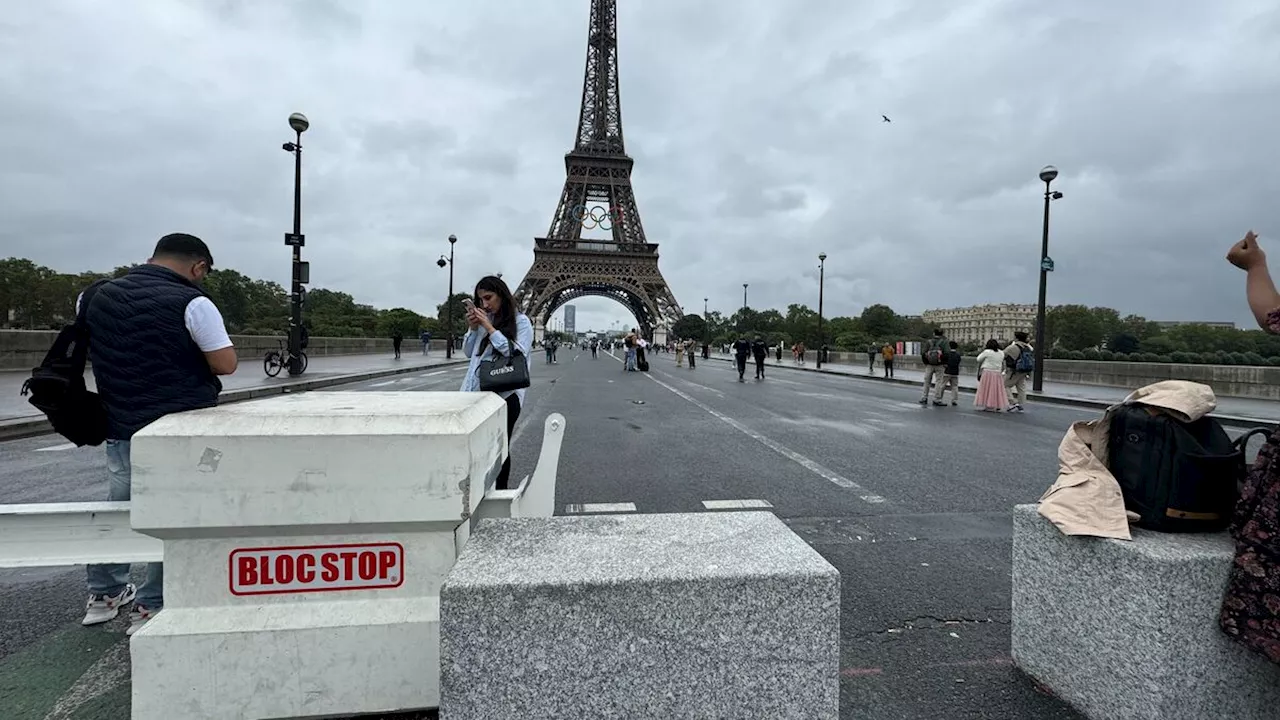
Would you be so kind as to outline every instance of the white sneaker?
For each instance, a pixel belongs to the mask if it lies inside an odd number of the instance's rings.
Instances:
[[[127,584],[124,590],[116,596],[109,596],[91,595],[86,606],[86,614],[81,625],[90,626],[107,622],[117,617],[121,608],[133,601],[137,591],[133,584]]]
[[[126,635],[132,635],[154,617],[159,611],[154,611],[136,604],[129,614],[130,625],[126,630]]]

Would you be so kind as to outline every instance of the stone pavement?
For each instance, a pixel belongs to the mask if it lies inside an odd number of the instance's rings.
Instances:
[[[1131,388],[1045,381],[1043,393],[1031,393],[1028,379],[1028,391],[1032,401],[1036,401],[1101,408],[1119,402],[1131,392]],[[787,356],[780,362],[770,358],[766,366],[833,374],[899,384],[922,386],[923,371],[895,368],[894,378],[890,382],[884,379],[882,365],[878,360],[874,373],[868,373],[866,365],[854,366],[836,363],[824,363],[819,371],[811,354],[804,364],[796,364]],[[1249,424],[1273,424],[1280,421],[1280,402],[1260,399],[1218,396],[1216,416]],[[976,392],[977,378],[967,373],[960,376],[961,392]],[[713,352],[712,359],[732,363],[732,355]],[[748,362],[748,375],[752,374],[752,363]]]
[[[236,372],[231,375],[222,377],[224,397],[242,395],[247,391],[281,392],[286,388],[341,378],[345,381],[352,382],[382,375],[396,374],[447,363],[443,351],[434,351],[428,356],[423,356],[416,345],[402,352],[402,358],[397,360],[390,354],[331,356],[311,358],[306,373],[298,377],[289,377],[285,371],[275,378],[266,376],[260,359],[242,360]],[[20,393],[23,382],[30,377],[30,371],[0,371],[0,423],[10,420],[40,416]],[[90,389],[94,387],[92,373],[87,371],[86,379]],[[456,354],[453,362],[464,362]]]

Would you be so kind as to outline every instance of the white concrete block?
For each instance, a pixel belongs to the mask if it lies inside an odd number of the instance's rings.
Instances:
[[[434,597],[383,599],[376,602],[340,600],[277,606],[165,609],[132,637],[132,720],[173,720],[178,717],[223,720],[326,716],[438,706],[439,700],[439,599]]]
[[[187,536],[183,529],[239,528],[441,522],[457,522],[470,516],[505,459],[505,403],[490,393],[417,393],[333,392],[290,395],[170,415],[141,430],[133,439],[132,522],[134,529],[162,538]]]

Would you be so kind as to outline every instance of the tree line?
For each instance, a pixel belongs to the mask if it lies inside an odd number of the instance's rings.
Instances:
[[[0,327],[36,330],[57,330],[74,318],[76,300],[80,292],[99,279],[122,277],[134,266],[119,266],[108,272],[61,273],[23,258],[0,259]],[[407,337],[415,337],[424,330],[439,336],[445,326],[445,303],[437,305],[435,317],[425,316],[406,308],[377,309],[371,305],[359,303],[348,293],[316,287],[306,293],[304,303],[304,324],[314,337],[388,337],[397,332]],[[289,294],[279,283],[253,279],[233,269],[213,269],[201,287],[219,307],[230,334],[277,336],[286,334],[289,318]],[[461,293],[453,297],[455,334],[465,327],[464,311],[460,300],[468,295]]]
[[[1165,328],[1136,314],[1123,316],[1112,308],[1063,305],[1047,309],[1045,329],[1050,358],[1227,364],[1280,364],[1280,337],[1257,330],[1240,330],[1193,324]],[[841,316],[824,319],[820,337],[817,311],[804,304],[790,304],[786,310],[743,308],[727,316],[717,311],[684,316],[671,330],[673,337],[703,340],[718,345],[730,343],[742,335],[762,337],[769,344],[802,342],[812,350],[823,344],[834,350],[861,352],[873,345],[929,337],[935,328],[918,317],[900,315],[887,305],[877,304],[865,308],[857,317]],[[428,316],[407,308],[376,309],[341,291],[315,287],[304,296],[304,323],[314,337],[388,337],[397,332],[410,339],[425,330],[442,339],[451,313],[455,336],[466,329],[463,301],[469,294],[457,293]],[[123,276],[133,266],[119,266],[108,272],[61,273],[23,258],[0,259],[0,326],[21,329],[56,329],[72,319],[77,295],[95,280]],[[252,279],[233,269],[214,269],[202,285],[220,309],[231,334],[275,336],[286,333],[289,312],[288,292],[276,282]],[[979,343],[965,343],[961,349],[971,353],[979,350]]]

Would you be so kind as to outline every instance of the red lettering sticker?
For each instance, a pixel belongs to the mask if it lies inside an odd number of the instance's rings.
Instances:
[[[367,545],[355,544],[235,549],[229,555],[229,591],[235,596],[293,593],[305,593],[396,588],[404,583],[404,548],[398,543],[376,543]]]

